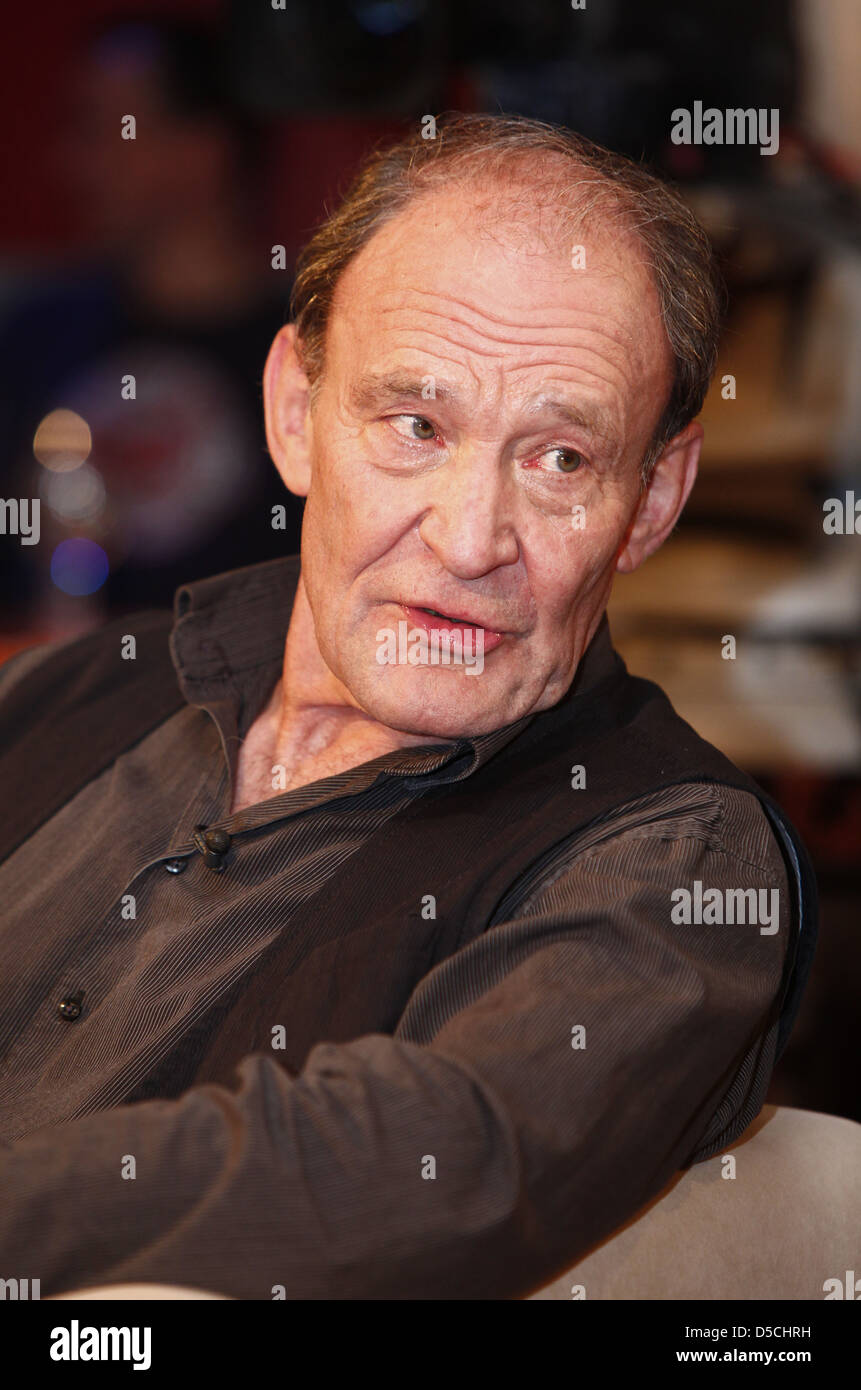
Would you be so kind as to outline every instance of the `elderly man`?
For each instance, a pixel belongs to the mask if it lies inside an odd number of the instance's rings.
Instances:
[[[264,371],[269,451],[288,489],[306,498],[301,554],[181,587],[172,614],[137,614],[85,638],[16,658],[0,680],[4,782],[10,815],[0,850],[4,982],[0,1249],[5,1267],[41,1278],[43,1294],[130,1278],[191,1285],[244,1298],[515,1298],[540,1287],[642,1207],[678,1170],[728,1145],[759,1112],[809,965],[816,911],[807,858],[792,828],[757,786],[688,728],[656,686],[630,677],[611,646],[605,610],[615,572],[634,571],[671,533],[694,481],[703,433],[695,418],[714,366],[718,298],[707,242],[682,201],[642,170],[559,129],[517,118],[462,117],[375,155],[300,259],[292,323],[277,336]]]

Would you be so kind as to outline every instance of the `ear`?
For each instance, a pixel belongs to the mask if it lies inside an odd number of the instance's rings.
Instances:
[[[674,527],[683,509],[696,477],[704,432],[699,422],[692,422],[667,444],[655,464],[648,484],[642,496],[632,525],[617,558],[616,568],[619,573],[631,573],[661,546]]]
[[[263,388],[266,435],[269,452],[286,487],[297,496],[307,496],[311,478],[311,416],[309,406],[309,382],[300,363],[296,346],[297,338],[295,324],[286,324],[277,334],[271,346],[264,369]]]

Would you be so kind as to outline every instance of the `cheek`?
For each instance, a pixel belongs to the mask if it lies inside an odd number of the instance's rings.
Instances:
[[[545,524],[533,530],[530,544],[523,547],[530,589],[538,611],[544,615],[543,630],[552,632],[569,627],[582,601],[592,594],[603,591],[612,581],[617,556],[626,533],[631,508],[619,505],[590,508],[576,526],[569,521],[563,527],[557,518],[552,526]]]
[[[613,560],[621,544],[635,509],[622,495],[604,495],[594,492],[569,506],[566,512],[551,516],[524,515],[521,533],[523,542],[540,562],[541,569],[551,572],[558,580],[570,584],[574,575],[590,578]]]
[[[311,484],[306,504],[306,518],[303,540],[325,554],[333,573],[336,568],[350,574],[394,543],[415,511],[414,501],[410,512],[409,490],[398,488],[368,464],[361,451],[360,442],[352,433],[340,433],[337,440],[316,451]]]
[[[332,440],[331,435],[324,446],[317,443],[314,454],[309,492],[306,504],[306,514],[313,518],[316,530],[341,537],[355,529],[356,520],[365,505],[365,491],[362,486],[362,470],[356,459],[356,452],[349,441],[340,437]]]

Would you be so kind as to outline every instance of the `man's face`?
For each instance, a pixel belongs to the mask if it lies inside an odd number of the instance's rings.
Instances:
[[[537,220],[507,222],[503,198],[478,225],[468,197],[456,191],[422,198],[374,236],[341,277],[328,326],[325,375],[309,421],[310,473],[302,542],[302,573],[320,652],[353,701],[379,722],[405,732],[445,737],[486,732],[556,704],[566,690],[601,617],[640,499],[639,468],[670,390],[670,358],[655,290],[635,243],[594,229],[581,232],[586,268],[572,267],[572,245],[538,235]],[[381,662],[381,633],[444,626],[426,608],[473,627],[473,650],[484,648],[483,665]]]

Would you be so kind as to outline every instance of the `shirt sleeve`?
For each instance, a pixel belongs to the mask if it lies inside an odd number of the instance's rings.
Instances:
[[[272,1057],[253,1053],[237,1069],[235,1086],[200,1085],[178,1098],[121,1106],[38,1131],[0,1150],[0,1254],[6,1267],[41,1280],[42,1296],[95,1284],[143,1280],[182,1284],[253,1299],[415,1299],[522,1298],[560,1274],[647,1203],[691,1157],[752,1054],[760,1071],[770,1069],[789,919],[787,882],[776,845],[758,857],[730,831],[723,788],[703,793],[709,814],[646,817],[574,854],[536,885],[517,911],[430,972],[414,992],[394,1035],[370,1034],[344,1044],[318,1043],[294,1076]],[[779,892],[779,929],[752,924],[674,923],[672,892],[698,881],[706,888]],[[771,835],[757,806],[762,846]]]

